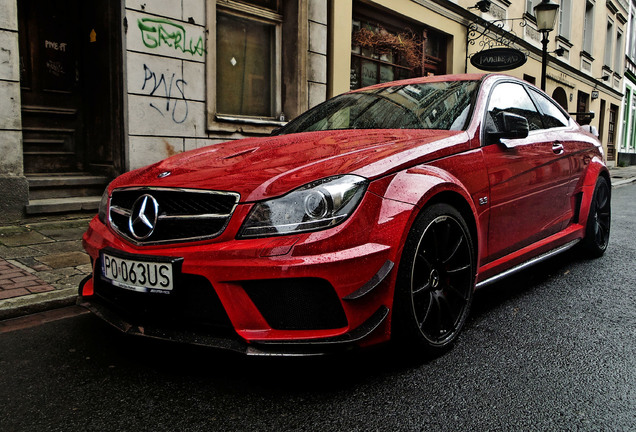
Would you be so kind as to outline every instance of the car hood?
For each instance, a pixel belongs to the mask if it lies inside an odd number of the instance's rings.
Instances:
[[[232,191],[240,193],[242,202],[260,200],[281,195],[314,180],[340,174],[355,174],[372,179],[418,164],[466,150],[468,146],[466,132],[430,130],[345,130],[310,132],[277,136],[245,139],[218,144],[182,153],[149,166],[132,171],[121,176],[111,184],[111,188],[134,186],[171,187]]]

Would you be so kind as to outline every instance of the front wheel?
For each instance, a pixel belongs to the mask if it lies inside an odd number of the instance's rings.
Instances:
[[[610,200],[611,202],[611,193],[609,184],[606,178],[599,175],[595,188],[590,206],[587,222],[585,238],[583,240],[583,247],[588,254],[594,257],[599,257],[603,255],[608,245],[610,233],[611,209]]]
[[[441,203],[432,205],[423,210],[416,220],[407,238],[398,272],[393,315],[393,336],[400,342],[406,343],[410,347],[430,355],[437,355],[449,347],[458,336],[468,315],[473,296],[475,269],[472,240],[467,225],[458,211],[452,206]]]

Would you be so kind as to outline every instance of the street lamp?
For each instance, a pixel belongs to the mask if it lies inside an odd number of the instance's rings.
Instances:
[[[534,7],[534,13],[537,24],[537,30],[542,32],[543,36],[542,43],[543,48],[542,53],[541,89],[545,92],[546,82],[547,58],[548,33],[554,29],[557,12],[559,8],[559,5],[549,0],[541,0],[543,1]]]

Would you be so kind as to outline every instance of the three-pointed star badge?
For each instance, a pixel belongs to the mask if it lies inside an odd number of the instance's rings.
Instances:
[[[158,203],[152,195],[144,194],[137,199],[132,206],[129,221],[129,229],[132,236],[138,240],[143,240],[151,236],[156,226],[158,214]]]

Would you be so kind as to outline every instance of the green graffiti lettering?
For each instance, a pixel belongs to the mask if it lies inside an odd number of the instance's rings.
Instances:
[[[166,19],[154,18],[143,18],[138,20],[138,26],[141,32],[142,41],[147,48],[154,49],[162,46],[168,46],[185,53],[202,56],[207,52],[204,47],[203,37],[201,35],[195,43],[193,38],[187,39],[186,30],[183,26]]]

